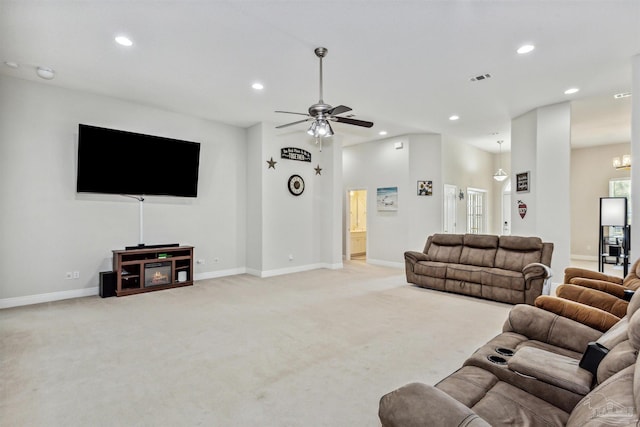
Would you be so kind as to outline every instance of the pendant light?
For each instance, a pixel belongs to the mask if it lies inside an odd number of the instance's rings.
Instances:
[[[500,140],[496,142],[498,143],[500,148],[499,155],[499,164],[500,166],[498,170],[493,176],[493,177],[496,181],[501,182],[508,178],[508,174],[501,167],[501,146],[504,140]]]

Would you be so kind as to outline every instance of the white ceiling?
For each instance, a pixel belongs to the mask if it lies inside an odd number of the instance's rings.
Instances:
[[[538,107],[573,99],[573,144],[577,146],[630,141],[630,98],[615,101],[612,94],[631,91],[631,58],[640,53],[640,0],[401,1],[395,0],[290,0],[130,1],[0,0],[0,60],[21,64],[16,70],[0,63],[0,73],[47,84],[100,93],[244,127],[260,122],[282,124],[297,120],[299,116],[276,114],[273,110],[304,111],[318,100],[318,62],[312,50],[320,45],[329,49],[324,64],[324,100],[333,106],[343,104],[352,107],[357,118],[376,122],[372,130],[336,123],[333,130],[342,135],[346,144],[379,138],[378,131],[387,130],[390,136],[412,132],[441,133],[492,152],[498,150],[497,139],[505,140],[504,149],[510,148],[510,119]],[[55,80],[45,81],[35,76],[36,65],[52,67],[56,72]],[[117,34],[127,34],[135,43],[130,49],[113,43]],[[534,43],[537,49],[525,56],[514,51],[524,43]],[[489,72],[492,78],[479,82],[470,82],[471,77]],[[570,87],[579,87],[581,92],[568,96],[562,92]],[[266,87],[259,93],[250,87],[257,80]],[[303,123],[286,131],[306,131]],[[457,122],[447,120],[452,113],[461,116]]]

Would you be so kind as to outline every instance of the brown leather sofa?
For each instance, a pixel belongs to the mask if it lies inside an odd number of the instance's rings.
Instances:
[[[523,303],[533,305],[535,300],[542,293],[544,282],[552,276],[550,268],[553,249],[553,243],[544,243],[537,237],[505,236],[466,234],[435,234],[428,237],[423,252],[409,251],[404,253],[407,281],[421,287],[457,293],[514,304]]]
[[[383,427],[452,426],[567,426],[638,425],[640,406],[640,363],[637,358],[640,347],[640,296],[635,295],[628,307],[628,314],[604,334],[585,325],[538,308],[524,305],[516,305],[511,311],[501,334],[479,349],[465,362],[464,366],[434,386],[418,383],[411,383],[383,396],[380,401],[379,416]],[[596,368],[588,370],[578,366],[588,342],[594,342],[590,347],[601,347],[608,350]]]

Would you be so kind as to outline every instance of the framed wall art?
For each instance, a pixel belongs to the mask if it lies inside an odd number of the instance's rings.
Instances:
[[[432,182],[432,181],[428,180],[430,181],[417,181],[417,195],[420,196],[432,196],[433,187]]]
[[[530,171],[526,171],[528,172],[517,173],[516,176],[516,192],[520,193],[525,192],[529,192],[530,190]]]
[[[398,211],[398,187],[385,187],[383,188],[377,188],[377,203],[376,201],[378,211]]]

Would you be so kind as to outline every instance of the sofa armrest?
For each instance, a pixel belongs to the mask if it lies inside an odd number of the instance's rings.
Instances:
[[[558,315],[578,322],[600,331],[605,332],[620,320],[620,318],[604,310],[572,300],[559,297],[541,295],[535,301],[535,306]]]
[[[409,427],[442,426],[489,427],[491,425],[475,414],[472,410],[435,387],[419,383],[411,383],[387,394],[380,399],[379,408],[379,417],[383,427]]]
[[[409,261],[415,264],[416,262],[421,261],[428,261],[429,259],[428,255],[422,252],[412,251],[406,251],[404,254],[405,260]]]
[[[618,284],[623,284],[623,279],[619,277],[615,276],[608,275],[603,273],[591,270],[580,268],[574,267],[570,267],[565,269],[564,274],[565,272],[563,283],[570,283],[570,280],[574,278],[583,278],[599,280],[605,281]]]
[[[538,380],[583,396],[589,393],[593,379],[592,373],[579,367],[576,359],[534,347],[525,347],[517,350],[514,355],[508,361],[508,368],[514,372],[535,378]]]
[[[553,276],[552,271],[548,266],[541,263],[530,263],[523,268],[523,273],[525,281],[525,289],[530,289],[531,285],[531,281],[537,279],[541,279],[546,280]]]
[[[581,286],[601,291],[615,296],[619,298],[624,298],[624,291],[626,288],[621,284],[614,283],[603,280],[584,278],[575,277],[564,283],[566,283]]]
[[[531,339],[543,342],[580,353],[584,352],[589,342],[595,341],[601,336],[602,332],[583,324],[537,307],[525,304],[518,304],[511,309],[503,327],[503,332],[514,332],[525,336]]]

